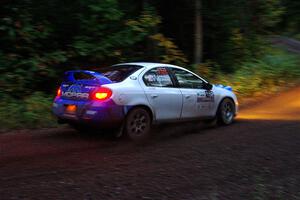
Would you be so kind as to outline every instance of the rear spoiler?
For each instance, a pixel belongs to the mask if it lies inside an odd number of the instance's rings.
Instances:
[[[98,72],[91,71],[85,70],[72,70],[70,71],[66,71],[64,75],[64,82],[70,82],[80,84],[88,84],[92,85],[99,84],[103,85],[104,84],[109,84],[113,82],[102,74]],[[82,75],[86,75],[87,79],[83,78],[76,79],[75,76],[77,74]]]

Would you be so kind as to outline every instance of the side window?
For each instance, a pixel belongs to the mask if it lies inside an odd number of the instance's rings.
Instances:
[[[202,80],[196,76],[191,73],[188,72],[184,70],[173,68],[171,70],[177,79],[179,84],[180,88],[187,88],[198,89],[202,89],[203,87],[203,80]]]
[[[166,68],[162,67],[158,67],[160,68],[154,68],[145,73],[145,74],[143,77],[144,82],[146,86],[153,87],[173,87],[173,83],[169,74]]]

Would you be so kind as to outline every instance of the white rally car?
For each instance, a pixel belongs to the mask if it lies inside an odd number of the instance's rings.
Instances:
[[[101,69],[99,72],[80,70],[69,71],[65,73],[64,80],[59,88],[53,104],[53,113],[57,116],[59,123],[67,123],[77,128],[86,126],[93,127],[111,127],[120,130],[118,136],[125,132],[132,140],[138,140],[146,138],[150,134],[151,125],[159,123],[198,120],[216,121],[220,124],[228,125],[232,123],[238,111],[238,103],[237,98],[230,87],[211,84],[196,74],[184,68],[168,64],[154,63],[124,63]]]

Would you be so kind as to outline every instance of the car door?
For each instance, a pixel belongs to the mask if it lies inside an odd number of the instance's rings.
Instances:
[[[157,121],[174,120],[180,119],[181,112],[182,108],[182,95],[180,89],[175,87],[175,83],[172,79],[166,67],[156,67],[158,68],[153,68],[148,71],[143,75],[142,79],[142,83],[144,91],[151,106],[155,113],[155,117]]]
[[[212,115],[212,110],[214,99],[214,95],[213,91],[204,89],[205,81],[194,74],[188,71],[182,69],[176,68],[171,68],[170,70],[175,78],[183,96],[183,106],[181,116],[182,119],[194,118],[210,116]]]

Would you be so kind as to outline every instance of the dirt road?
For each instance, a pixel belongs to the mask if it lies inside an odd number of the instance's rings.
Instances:
[[[300,199],[300,87],[277,97],[271,97],[265,102],[241,111],[239,118],[233,125],[225,127],[208,128],[203,125],[178,125],[156,128],[154,136],[148,144],[140,146],[135,145],[126,140],[118,141],[112,141],[99,136],[82,136],[67,128],[12,132],[0,135],[0,199],[109,199],[127,200],[142,199],[202,200],[207,199]]]

